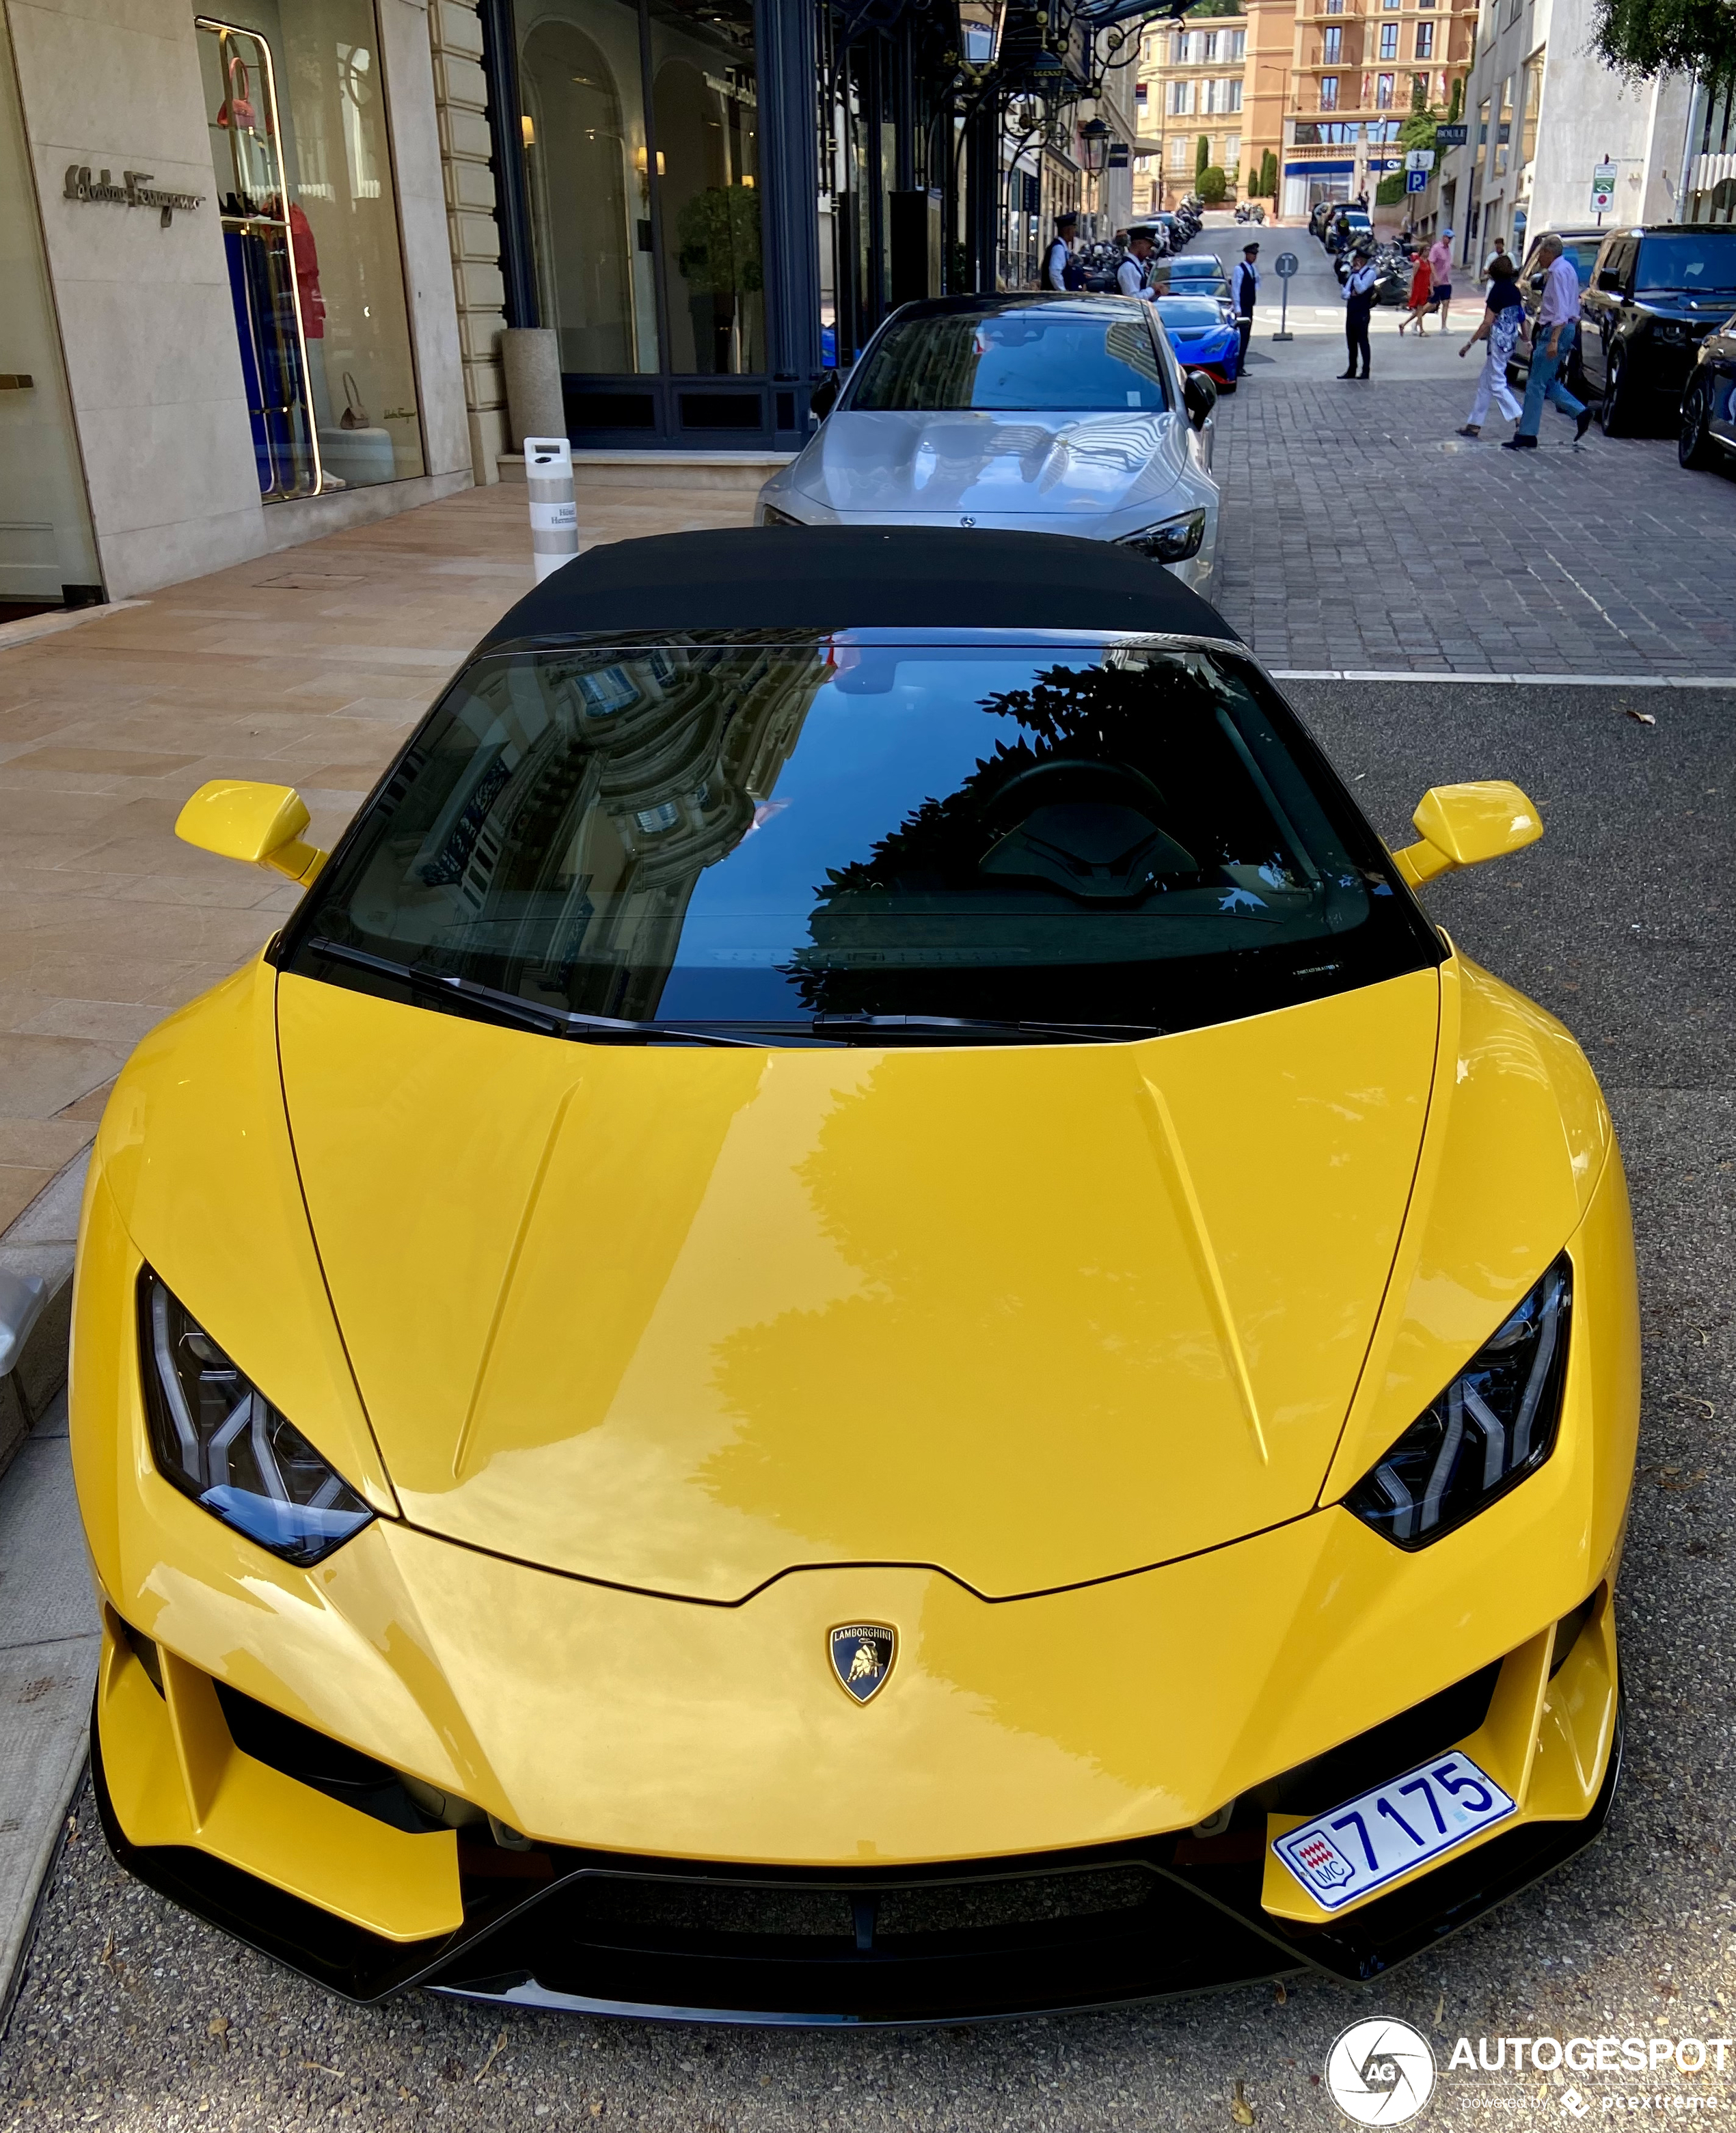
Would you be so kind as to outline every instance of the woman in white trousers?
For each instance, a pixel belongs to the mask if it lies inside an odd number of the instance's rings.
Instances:
[[[1508,420],[1517,421],[1522,405],[1507,383],[1507,368],[1523,335],[1524,313],[1516,264],[1504,252],[1492,262],[1484,312],[1477,330],[1459,350],[1461,359],[1479,342],[1485,344],[1486,354],[1468,421],[1457,434],[1473,439],[1478,436],[1492,399]]]

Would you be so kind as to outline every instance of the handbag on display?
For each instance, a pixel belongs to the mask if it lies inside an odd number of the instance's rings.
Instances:
[[[346,371],[341,373],[345,393],[345,405],[340,419],[340,426],[345,431],[357,431],[370,427],[369,420],[352,374]]]
[[[250,96],[250,87],[245,63],[238,54],[230,54],[227,62],[229,95],[217,113],[217,123],[220,127],[252,132],[256,130],[256,112]]]

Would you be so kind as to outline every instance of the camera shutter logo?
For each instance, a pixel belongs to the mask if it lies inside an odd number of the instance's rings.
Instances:
[[[1435,2082],[1435,2067],[1430,2045],[1420,2031],[1402,2020],[1383,2017],[1361,2020],[1344,2030],[1333,2043],[1326,2062],[1325,2085],[1342,2112],[1357,2125],[1396,2127],[1414,2118],[1428,2102]]]

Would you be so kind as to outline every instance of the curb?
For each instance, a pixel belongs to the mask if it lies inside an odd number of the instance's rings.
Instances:
[[[41,1421],[67,1382],[74,1258],[79,1215],[89,1155],[88,1148],[65,1165],[0,1237],[0,1314],[23,1332],[17,1353],[0,1376],[0,1475],[3,1475],[33,1428]],[[0,1348],[6,1346],[4,1327],[0,1326]]]

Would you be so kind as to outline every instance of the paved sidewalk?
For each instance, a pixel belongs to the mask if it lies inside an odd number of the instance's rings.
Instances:
[[[295,887],[178,844],[171,826],[186,797],[208,778],[233,774],[297,785],[312,811],[315,839],[330,843],[470,645],[532,584],[525,490],[505,486],[467,492],[405,515],[185,584],[74,628],[0,648],[0,1232],[93,1137],[107,1086],[143,1032],[255,953],[299,894]],[[634,493],[586,485],[580,492],[583,542],[742,521],[751,499],[731,494]]]

